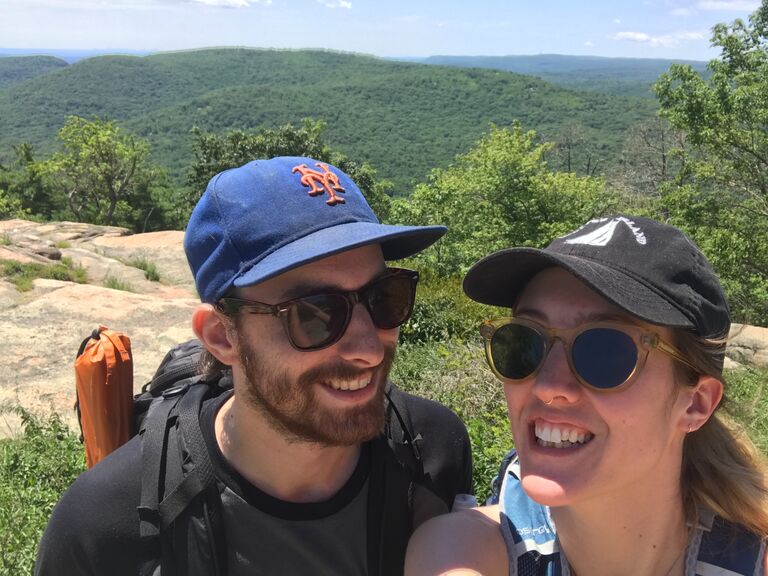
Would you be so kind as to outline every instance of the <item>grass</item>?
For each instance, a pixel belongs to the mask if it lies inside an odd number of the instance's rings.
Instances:
[[[7,234],[3,234],[0,238],[0,246],[7,246],[12,244],[13,243],[9,235]]]
[[[87,283],[87,277],[85,269],[81,266],[73,263],[71,259],[64,257],[61,261],[49,264],[45,263],[22,263],[12,260],[0,260],[0,275],[7,278],[22,292],[31,290],[35,279],[40,278],[61,280],[79,283]]]
[[[64,249],[69,248],[71,247],[71,243],[67,241],[59,241],[54,244],[55,248]]]
[[[143,270],[145,274],[145,279],[152,281],[157,282],[161,279],[157,268],[155,264],[144,257],[139,257],[133,259],[128,262],[128,265]]]
[[[129,283],[122,280],[114,276],[107,275],[103,282],[103,286],[111,289],[130,292],[134,292],[133,286]]]

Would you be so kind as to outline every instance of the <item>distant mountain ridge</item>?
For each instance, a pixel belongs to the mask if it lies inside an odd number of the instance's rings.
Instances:
[[[327,122],[326,141],[354,159],[372,163],[382,177],[395,182],[395,194],[407,194],[414,183],[424,180],[432,168],[447,166],[457,154],[466,152],[492,123],[505,126],[518,119],[524,127],[537,130],[542,139],[554,139],[569,125],[577,122],[605,165],[616,161],[630,126],[654,114],[655,102],[648,100],[569,91],[535,77],[500,71],[396,62],[374,57],[329,51],[210,49],[143,56],[102,56],[89,58],[0,89],[0,163],[12,157],[11,145],[30,141],[42,155],[54,150],[56,133],[69,114],[112,119],[150,142],[155,159],[181,183],[192,160],[190,128],[196,126],[208,131],[269,129],[310,116]]]
[[[700,73],[707,75],[706,62],[687,60],[560,55],[555,53],[535,55],[482,56],[450,56],[436,55],[425,58],[406,58],[405,61],[436,65],[444,65],[466,67],[490,68],[537,76],[550,82],[572,89],[626,96],[653,97],[650,87],[656,80],[660,74],[668,70],[673,63],[687,64]]]
[[[0,90],[7,88],[15,84],[21,83],[37,77],[42,76],[65,67],[69,64],[63,60],[52,56],[26,56],[24,57],[10,57],[0,58]]]

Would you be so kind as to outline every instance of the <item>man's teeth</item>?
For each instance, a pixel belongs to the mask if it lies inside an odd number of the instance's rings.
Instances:
[[[332,380],[328,382],[329,386],[336,390],[340,390],[351,391],[358,390],[366,387],[370,382],[370,377],[365,377],[365,378],[349,381],[351,380]]]
[[[542,425],[537,424],[535,427],[535,434],[538,444],[545,447],[549,447],[564,448],[579,444],[583,444],[590,441],[592,437],[590,433],[562,427]]]

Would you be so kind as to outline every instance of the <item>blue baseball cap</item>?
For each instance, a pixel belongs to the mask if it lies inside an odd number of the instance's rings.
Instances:
[[[185,233],[184,248],[202,302],[215,303],[233,288],[254,285],[299,266],[351,249],[371,244],[381,244],[384,260],[395,260],[414,255],[437,241],[448,229],[443,226],[398,226],[381,224],[357,186],[348,175],[332,165],[305,157],[278,157],[267,160],[255,160],[240,167],[221,172],[212,178],[191,216]]]

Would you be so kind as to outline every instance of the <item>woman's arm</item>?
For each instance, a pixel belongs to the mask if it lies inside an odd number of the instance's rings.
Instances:
[[[499,512],[498,505],[465,510],[436,517],[425,523],[416,531],[410,541],[406,557],[405,576],[508,576],[508,563],[506,551],[499,527]]]

